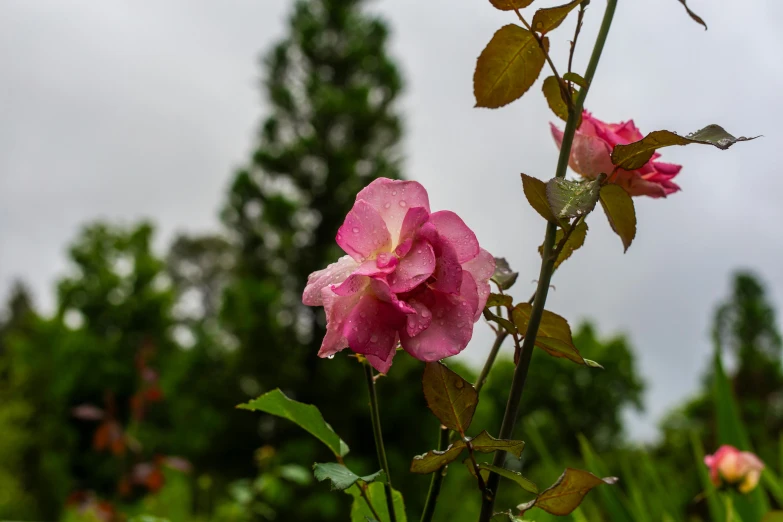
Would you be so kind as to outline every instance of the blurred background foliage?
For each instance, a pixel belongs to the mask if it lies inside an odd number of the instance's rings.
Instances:
[[[324,329],[323,312],[301,306],[300,297],[307,275],[340,256],[333,237],[359,189],[378,176],[401,177],[401,120],[395,102],[403,87],[400,73],[386,51],[389,27],[365,11],[361,0],[302,0],[293,5],[286,36],[263,59],[263,91],[272,110],[260,126],[256,150],[228,184],[220,234],[177,236],[165,253],[155,249],[153,223],[118,224],[98,222],[83,227],[68,249],[69,271],[58,283],[54,313],[38,311],[23,283],[16,284],[3,310],[0,332],[0,518],[20,520],[118,520],[144,513],[177,520],[256,521],[271,520],[346,521],[351,498],[313,482],[310,465],[331,458],[326,448],[291,424],[234,407],[277,386],[294,399],[315,405],[352,449],[346,463],[361,475],[377,469],[360,366],[347,355],[324,361],[316,356]],[[701,391],[664,419],[659,440],[641,448],[625,438],[626,411],[644,408],[644,383],[628,338],[606,336],[590,322],[575,328],[575,342],[584,355],[600,362],[606,371],[588,370],[538,352],[524,397],[524,419],[516,435],[529,442],[521,460],[506,463],[544,485],[553,482],[567,464],[621,477],[621,486],[594,493],[573,520],[708,520],[720,509],[699,494],[707,488],[697,454],[727,441],[756,451],[771,469],[779,469],[783,407],[780,333],[762,282],[752,273],[735,274],[732,294],[716,308],[714,323],[715,360],[703,377]],[[420,513],[429,478],[408,473],[410,458],[436,446],[438,422],[425,408],[419,382],[423,364],[403,355],[378,385],[391,468],[411,515]],[[445,484],[436,520],[453,522],[476,520],[478,492],[466,469],[454,463]],[[514,364],[505,352],[487,381],[473,427],[498,428]],[[519,492],[505,486],[500,505],[512,506],[524,500]],[[465,378],[475,379],[476,369],[452,363]],[[733,389],[738,411],[725,410]],[[765,502],[780,505],[773,486]],[[731,370],[723,375],[723,357]]]

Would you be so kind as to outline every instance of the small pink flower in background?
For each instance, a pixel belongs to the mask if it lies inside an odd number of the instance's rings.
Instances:
[[[574,137],[569,164],[574,171],[587,178],[594,179],[602,172],[610,176],[614,169],[610,156],[615,145],[626,144],[641,140],[644,136],[631,120],[617,124],[609,124],[596,119],[588,112],[584,110],[581,124]],[[656,161],[661,155],[656,152],[650,161],[641,168],[631,171],[620,169],[610,181],[620,185],[632,196],[665,197],[681,189],[672,180],[680,171],[682,166]],[[563,138],[563,132],[551,123],[552,134],[559,148]]]
[[[419,183],[379,178],[363,189],[336,236],[337,244],[348,254],[326,268],[310,275],[303,296],[303,304],[311,306],[324,306],[327,319],[327,331],[319,352],[320,357],[329,357],[347,347],[365,357],[379,372],[388,373],[398,342],[412,356],[423,361],[435,361],[457,354],[465,348],[472,336],[474,323],[480,318],[490,292],[489,281],[495,266],[494,258],[480,247],[475,235],[455,213],[448,211],[431,212],[427,192]]]
[[[753,490],[759,482],[762,471],[765,467],[764,463],[754,454],[750,452],[743,452],[730,445],[723,445],[712,455],[707,455],[704,460],[710,471],[711,480],[716,486],[720,486],[723,482],[736,486],[741,493],[747,493]]]

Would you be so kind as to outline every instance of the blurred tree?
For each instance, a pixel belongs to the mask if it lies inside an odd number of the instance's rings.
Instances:
[[[733,369],[728,372],[744,423],[756,453],[766,462],[776,462],[779,454],[778,438],[783,427],[783,375],[781,371],[781,339],[774,312],[762,283],[757,276],[742,270],[733,275],[731,296],[717,307],[712,328],[714,349],[728,353]],[[691,485],[690,498],[698,494],[698,478],[692,466],[693,458],[690,440],[691,433],[696,431],[707,451],[713,451],[718,446],[713,389],[713,367],[711,364],[703,377],[700,392],[667,415],[662,424],[663,437],[655,452],[658,459],[681,471],[684,484]],[[707,506],[699,505],[688,509],[705,511]]]
[[[37,318],[29,291],[22,283],[16,282],[12,287],[8,301],[0,317],[0,434],[0,512],[0,519],[16,518],[20,515],[32,516],[36,513],[33,492],[26,487],[24,455],[29,451],[29,435],[26,425],[30,422],[33,412],[32,406],[25,397],[15,392],[18,378],[14,371],[11,348],[14,338],[22,335],[31,328]]]
[[[373,453],[370,426],[356,422],[365,419],[367,408],[361,370],[354,360],[344,355],[327,362],[316,356],[324,331],[324,312],[303,307],[300,297],[308,275],[343,256],[333,238],[361,188],[377,177],[399,178],[401,123],[394,106],[403,84],[399,73],[386,51],[389,30],[384,22],[364,11],[364,0],[301,0],[295,3],[288,24],[288,34],[265,58],[266,77],[264,85],[271,113],[261,126],[258,144],[248,166],[235,174],[222,218],[237,249],[236,264],[225,295],[221,321],[239,345],[233,405],[277,386],[300,401],[317,404],[331,424],[351,445],[359,467],[372,466]],[[247,476],[255,472],[250,455],[261,444],[272,444],[306,467],[316,459],[330,458],[320,447],[296,428],[267,417],[234,410],[226,428],[232,439],[231,448],[223,448],[223,463],[228,469],[244,469]],[[285,520],[344,520],[348,497],[302,494],[299,502],[280,503],[278,517]],[[418,377],[420,365],[401,357],[388,381]],[[397,421],[388,400],[385,423],[392,431]],[[408,463],[396,460],[393,465],[404,471]],[[410,410],[399,411],[410,424]],[[411,447],[401,446],[402,454]]]

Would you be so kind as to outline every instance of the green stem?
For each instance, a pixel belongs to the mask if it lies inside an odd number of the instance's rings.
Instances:
[[[386,473],[385,493],[390,522],[396,522],[396,515],[394,511],[393,496],[393,491],[388,463],[384,446],[381,427],[379,410],[375,382],[372,367],[365,361],[364,366],[370,401],[373,432],[375,440],[375,444],[380,467]]]
[[[430,522],[433,517],[438,497],[446,470],[444,468],[433,473],[423,513],[420,522]],[[450,430],[442,427],[439,430],[438,452],[445,450],[449,442],[449,434]]]
[[[526,334],[522,346],[522,353],[515,371],[499,435],[500,440],[512,438],[513,429],[519,416],[520,403],[530,364],[537,334],[543,314],[554,266],[554,260],[552,256],[557,226],[548,222],[546,229],[540,275]],[[583,108],[585,99],[595,74],[615,12],[617,0],[607,0],[607,7],[585,75],[586,86],[581,89],[573,110],[569,111],[569,115],[562,142],[556,173],[556,177],[561,178],[565,176],[577,123]],[[479,522],[489,522],[494,512],[494,505],[501,476],[491,472],[483,500]],[[494,465],[502,467],[505,459],[505,452],[496,452],[493,461]]]
[[[481,371],[476,382],[475,388],[477,393],[479,394],[486,381],[490,371],[495,361],[503,342],[508,334],[504,329],[499,328],[494,342],[484,366]]]

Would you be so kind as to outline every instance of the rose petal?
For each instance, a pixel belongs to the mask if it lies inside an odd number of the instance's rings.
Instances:
[[[423,240],[418,240],[413,244],[411,249],[407,255],[401,259],[395,271],[388,276],[388,281],[392,292],[397,293],[409,292],[425,281],[433,274],[436,264],[436,259],[432,246],[427,242]]]
[[[432,246],[436,256],[436,266],[432,276],[434,282],[430,283],[431,288],[445,293],[454,294],[458,294],[462,279],[462,267],[459,262],[457,254],[451,243],[441,240],[439,234],[435,231],[434,224],[429,221],[420,231],[421,237],[426,238]]]
[[[336,262],[329,265],[324,269],[314,272],[308,277],[308,281],[303,293],[303,304],[310,306],[319,306],[323,305],[321,294],[321,290],[332,285],[341,283],[359,266],[357,262],[348,255],[342,257]]]
[[[428,209],[421,207],[413,207],[415,208],[410,208],[406,214],[402,224],[398,243],[401,244],[407,240],[413,238],[418,230],[428,221],[430,215]]]
[[[405,315],[396,310],[391,304],[381,301],[372,295],[363,295],[351,311],[343,326],[343,334],[348,341],[348,345],[354,352],[367,355],[371,355],[385,361],[391,357],[397,343],[397,331],[405,328]]]
[[[432,314],[429,309],[420,301],[413,299],[409,301],[409,305],[415,309],[416,313],[407,315],[406,333],[408,337],[414,337],[429,327],[432,321]]]
[[[462,265],[463,271],[469,272],[472,276],[477,286],[478,302],[477,309],[474,318],[474,322],[480,318],[489,296],[491,292],[489,281],[493,274],[495,269],[495,261],[493,256],[484,249],[480,249],[479,255]]]
[[[346,296],[362,291],[372,279],[382,278],[394,272],[396,263],[389,263],[386,267],[380,268],[376,260],[367,260],[362,263],[339,285],[333,285],[331,288],[337,295]]]
[[[449,211],[440,211],[430,215],[430,220],[434,225],[442,241],[450,243],[457,255],[458,262],[463,263],[477,256],[479,252],[479,246],[477,238],[471,229],[467,227],[463,220],[453,212]]]
[[[398,311],[404,314],[411,314],[416,313],[414,309],[404,301],[400,300],[394,292],[390,288],[387,282],[382,279],[370,279],[370,287],[373,293],[379,300],[390,304]]]
[[[388,373],[389,370],[392,364],[393,359],[396,353],[396,348],[390,352],[385,360],[371,354],[366,354],[365,356],[369,363],[379,372],[384,374]]]
[[[379,252],[391,250],[391,237],[383,218],[374,207],[357,197],[356,202],[337,233],[336,240],[338,244],[345,252],[358,261],[362,261],[373,256]]]
[[[429,212],[429,201],[427,192],[418,182],[412,181],[391,180],[386,178],[378,178],[357,194],[357,201],[362,200],[373,206],[385,222],[391,236],[393,244],[397,244],[404,218],[410,208],[421,207]]]
[[[328,357],[340,351],[348,346],[348,342],[343,333],[343,328],[348,317],[351,311],[359,301],[363,294],[355,294],[344,297],[338,296],[329,288],[322,289],[322,298],[326,315],[327,323],[326,333],[318,353],[319,357]]]
[[[469,301],[461,297],[430,290],[426,294],[421,296],[422,303],[432,312],[432,318],[430,326],[415,336],[410,336],[407,331],[400,331],[400,337],[403,348],[411,355],[420,360],[429,362],[436,361],[457,354],[466,347],[472,335],[473,329],[473,308]]]

